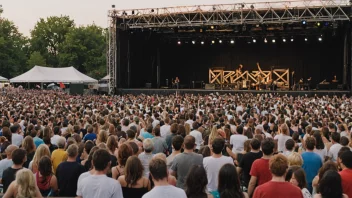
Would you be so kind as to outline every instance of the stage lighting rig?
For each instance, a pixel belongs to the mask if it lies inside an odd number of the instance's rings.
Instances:
[[[180,45],[182,44],[181,41],[178,41],[177,44]]]
[[[192,43],[193,44],[197,43],[193,40]]]
[[[264,39],[264,43],[267,43],[268,42],[266,38]]]
[[[283,42],[286,42],[286,38],[283,38]]]
[[[201,41],[201,45],[204,45],[204,41]]]
[[[233,44],[236,42],[233,40],[231,40],[230,43]]]
[[[308,40],[308,38],[306,36],[304,40],[307,42]]]
[[[319,38],[318,36],[318,41],[322,42],[322,40],[323,40],[321,36]]]
[[[216,41],[212,40],[212,44],[215,44],[215,42]]]
[[[219,40],[220,45],[222,42],[222,40]]]
[[[256,39],[254,37],[253,39],[253,43],[256,43]]]
[[[302,22],[302,25],[306,25],[307,23],[306,19],[305,21],[304,19]]]
[[[115,5],[110,6],[114,9],[115,9]]]
[[[291,42],[295,41],[294,40],[294,38],[291,38]]]
[[[272,43],[276,43],[276,40],[274,39],[272,39]]]

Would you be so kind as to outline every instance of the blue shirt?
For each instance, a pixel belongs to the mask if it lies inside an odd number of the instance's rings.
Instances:
[[[142,132],[141,135],[144,139],[151,138],[152,139],[154,137],[151,133],[147,132]]]
[[[312,182],[315,176],[319,174],[318,173],[319,170],[322,166],[322,162],[321,157],[317,154],[313,152],[304,152],[306,153],[302,153],[303,163],[302,167],[304,170],[306,174],[306,177],[308,185],[308,189],[311,189],[312,187]]]
[[[42,139],[38,137],[34,137],[33,140],[36,146],[37,149],[39,146],[39,145],[44,144],[43,140]]]
[[[89,133],[85,135],[83,139],[84,141],[85,142],[89,140],[94,141],[96,138],[97,140],[97,137],[95,133]]]

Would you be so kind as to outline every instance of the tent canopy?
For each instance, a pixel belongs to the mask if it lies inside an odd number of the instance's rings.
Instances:
[[[9,80],[8,79],[4,77],[0,76],[0,82],[4,82]]]
[[[110,79],[110,75],[108,73],[108,75],[102,78],[101,80],[109,80]]]
[[[79,83],[97,83],[98,81],[80,72],[73,67],[55,68],[46,67],[38,66],[34,66],[32,69],[14,78],[10,79],[11,84],[12,83],[27,82],[58,82]]]

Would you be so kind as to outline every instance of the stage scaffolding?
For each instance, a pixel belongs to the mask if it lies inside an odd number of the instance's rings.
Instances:
[[[108,11],[109,24],[108,31],[108,35],[107,66],[110,77],[109,82],[109,93],[113,94],[116,87],[117,57],[117,29],[125,30],[132,29],[143,29],[156,30],[168,28],[197,27],[225,26],[227,27],[251,25],[269,24],[289,24],[300,23],[304,21],[308,23],[319,22],[327,22],[336,23],[339,21],[350,21],[350,16],[346,13],[350,13],[351,5],[348,0],[305,0],[301,1],[290,1],[268,2],[209,5],[186,6],[159,8],[119,10],[113,9]]]

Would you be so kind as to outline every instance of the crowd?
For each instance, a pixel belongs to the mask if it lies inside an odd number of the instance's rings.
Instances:
[[[247,94],[174,95],[162,96],[158,95],[90,96],[72,96],[60,91],[26,90],[19,88],[9,88],[1,93],[0,110],[0,150],[1,154],[0,169],[0,181],[3,187],[4,197],[44,197],[48,196],[71,197],[101,197],[154,198],[158,197],[193,198],[244,198],[248,197],[261,198],[271,197],[338,198],[352,197],[352,145],[351,138],[352,116],[352,99],[345,96],[297,97],[268,94],[255,95]]]

